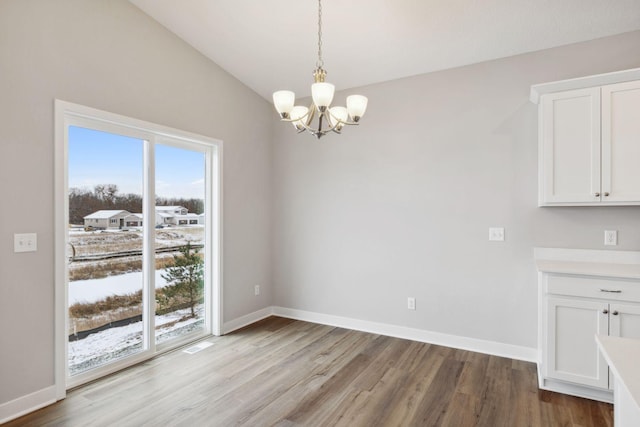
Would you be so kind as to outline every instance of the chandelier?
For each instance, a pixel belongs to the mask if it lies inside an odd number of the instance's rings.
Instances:
[[[346,108],[342,106],[329,107],[333,100],[335,89],[334,85],[325,81],[326,73],[323,67],[324,63],[322,57],[322,9],[321,0],[318,0],[318,59],[316,63],[316,68],[313,73],[314,81],[311,87],[312,99],[313,101],[309,107],[295,105],[295,93],[287,90],[281,90],[273,93],[274,106],[280,115],[282,121],[291,122],[299,133],[307,131],[319,139],[331,131],[340,134],[344,125],[357,125],[366,110],[368,99],[363,95],[351,95],[346,98]],[[317,122],[314,128],[314,118]]]

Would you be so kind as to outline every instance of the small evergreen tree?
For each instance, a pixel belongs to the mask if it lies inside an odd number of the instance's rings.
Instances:
[[[195,305],[201,301],[203,297],[204,279],[204,263],[197,249],[192,250],[190,242],[187,245],[181,248],[179,255],[174,255],[174,266],[166,268],[166,274],[160,275],[166,280],[168,285],[162,289],[166,297],[178,299],[187,303],[191,310],[191,317],[195,317]]]

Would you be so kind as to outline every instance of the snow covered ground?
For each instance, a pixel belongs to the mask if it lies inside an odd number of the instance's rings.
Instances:
[[[69,282],[68,292],[69,304],[70,306],[76,303],[92,303],[100,300],[112,295],[124,295],[134,293],[142,289],[143,283],[142,272],[134,272],[97,279],[93,279],[81,280]],[[161,275],[167,272],[164,270],[155,270],[155,288],[160,288],[166,286],[166,282]]]
[[[68,343],[68,359],[70,375],[74,375],[136,353],[142,350],[143,326],[141,321],[121,327],[113,328],[90,335],[84,339]],[[204,328],[204,306],[199,304],[196,308],[196,317],[180,320],[190,314],[190,309],[184,309],[156,317],[156,343],[160,344],[168,340]]]
[[[125,326],[113,328],[92,334],[83,339],[68,343],[68,363],[71,376],[138,352],[142,350],[142,322],[136,322]],[[68,283],[68,301],[69,307],[75,303],[92,303],[113,295],[124,295],[134,293],[141,290],[143,285],[142,271],[120,274],[116,274],[103,278],[72,281]],[[86,232],[81,229],[74,229],[69,232],[70,247],[77,249],[77,255],[86,254],[107,253],[140,248],[142,236],[140,230],[121,231],[111,230]],[[184,318],[191,314],[189,309],[180,310],[160,316],[156,316],[156,342],[161,343],[204,327],[204,307],[199,304],[195,318]],[[186,227],[172,227],[156,231],[156,244],[160,247],[203,242],[204,230],[203,226],[190,226]],[[168,285],[161,275],[167,270],[155,270],[155,289]],[[90,265],[90,262],[83,262],[82,265]]]

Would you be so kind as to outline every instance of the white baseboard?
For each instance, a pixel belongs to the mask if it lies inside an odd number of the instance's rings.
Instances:
[[[273,315],[273,307],[267,307],[262,309],[248,314],[224,323],[222,333],[226,334],[246,326]]]
[[[545,390],[569,395],[603,402],[610,403],[614,403],[613,395],[613,391],[609,390],[603,390],[591,388],[591,387],[568,383],[561,381],[557,381],[549,379],[543,379],[541,384],[539,384],[539,388]]]
[[[272,314],[278,316],[344,328],[400,338],[482,353],[537,363],[538,349],[490,341],[435,332],[401,326],[330,315],[276,306],[272,308]]]
[[[0,424],[4,423],[22,416],[48,405],[52,404],[56,402],[56,389],[53,385],[48,387],[5,403],[0,404]]]

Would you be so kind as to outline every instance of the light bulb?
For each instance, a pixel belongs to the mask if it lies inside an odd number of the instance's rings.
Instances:
[[[368,101],[366,97],[359,95],[352,95],[346,98],[347,104],[347,108],[349,116],[353,119],[354,122],[358,122],[365,113]]]
[[[337,128],[335,129],[339,131],[348,120],[348,112],[346,108],[341,106],[338,106],[330,108],[330,113],[333,125]]]
[[[308,107],[302,106],[294,106],[290,113],[290,118],[293,120],[292,123],[295,128],[299,130],[303,130],[305,126],[306,121],[308,112]]]
[[[323,113],[331,103],[333,99],[335,89],[334,85],[329,83],[323,82],[313,83],[311,88],[313,101],[317,108]]]
[[[289,114],[292,110],[294,106],[295,98],[295,93],[291,91],[281,90],[273,93],[273,97],[274,105],[276,109],[282,118],[288,118]]]

